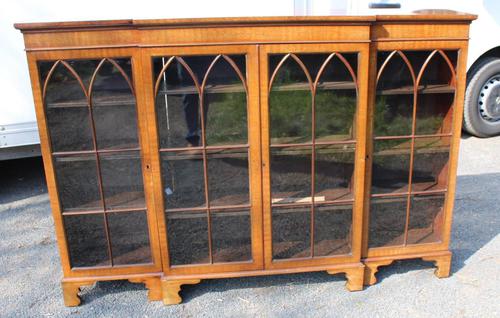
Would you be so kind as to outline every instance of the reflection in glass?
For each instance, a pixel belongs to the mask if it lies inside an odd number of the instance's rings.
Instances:
[[[44,103],[45,103],[47,125],[49,132],[52,149],[53,152],[72,151],[80,151],[93,149],[92,135],[90,123],[90,119],[87,101],[84,90],[78,82],[75,76],[69,71],[67,67],[60,62],[55,69],[48,81]],[[39,65],[40,69],[50,69],[54,63],[52,62],[44,62]]]
[[[249,211],[242,212],[240,211],[211,211],[211,223],[213,251],[213,260],[215,263],[222,262],[248,261],[252,259],[251,242],[251,228]]]
[[[110,237],[113,259],[113,264],[117,265],[136,264],[151,263],[151,251],[149,243],[149,236],[148,231],[147,216],[145,212],[121,212],[119,213],[109,213],[107,214]]]
[[[447,183],[450,140],[450,137],[431,137],[427,138],[415,138],[415,149],[412,182],[412,191],[441,190],[446,189]]]
[[[175,58],[162,75],[157,94],[155,104],[161,148],[173,148],[197,146],[201,145],[201,124],[200,120],[201,116],[199,109],[199,97],[197,88],[195,82],[186,68]],[[158,76],[162,66],[167,62],[168,58],[155,58],[154,62],[156,74],[155,78]]]
[[[416,134],[422,135],[426,134],[451,133],[451,126],[452,112],[454,100],[454,76],[452,70],[440,52],[434,52],[425,69],[421,70],[422,74],[419,84],[419,90],[416,125]],[[447,55],[452,57],[452,62],[456,57],[456,52],[447,51]]]
[[[316,145],[315,166],[315,171],[316,175],[315,180],[315,202],[330,201],[340,199],[352,199],[352,189],[354,173],[355,144],[338,144],[325,146]]]
[[[374,147],[372,173],[372,194],[399,192],[404,192],[408,191],[408,187],[410,163],[410,153],[411,143],[410,139],[393,139],[389,140],[374,140]]]
[[[70,256],[70,262],[72,267],[78,267],[99,266],[110,265],[104,226],[104,214],[87,214],[85,215],[80,215],[64,216],[64,228]]]
[[[103,153],[99,154],[101,173],[105,203],[107,209],[144,208],[145,204],[140,154],[139,151],[129,151],[125,152]]]
[[[204,101],[207,112],[206,137],[206,144],[209,146],[222,145],[247,144],[247,98],[244,84],[234,69],[224,57],[220,57],[215,63],[206,81]],[[241,60],[239,64],[245,66],[244,56],[235,56],[236,60]],[[245,67],[240,70],[242,76],[245,76]]]
[[[288,57],[276,74],[269,94],[270,136],[272,144],[283,143],[291,143],[306,142],[311,140],[311,132],[312,124],[311,120],[312,112],[312,94],[307,77],[297,62],[292,57]],[[271,77],[279,63],[285,55],[271,55],[269,58],[269,73]]]
[[[209,263],[208,226],[208,222],[206,212],[179,212],[177,213],[166,213],[167,225],[167,232],[169,249],[170,265],[196,264]]]
[[[102,63],[95,77],[91,91],[91,98],[92,108],[95,125],[98,149],[134,148],[138,146],[137,122],[135,98],[131,89],[125,78],[116,66],[108,60]],[[130,68],[130,59],[118,59],[116,64],[123,68]]]
[[[403,197],[372,198],[370,208],[369,241],[369,247],[378,247],[402,245],[404,242],[404,236],[406,219],[407,203],[407,196]]]
[[[203,79],[207,76],[204,88],[204,103],[203,107],[206,145],[247,144],[247,107],[245,87],[235,69],[238,69],[243,77],[246,75],[245,55],[233,55],[225,56],[209,55],[207,56],[161,57],[153,58],[154,72],[155,78],[160,77],[156,99],[156,108],[161,148],[197,147],[202,145],[202,128],[199,91],[202,87]],[[208,75],[209,66],[215,61]],[[164,73],[160,73],[165,66],[167,67]],[[229,62],[234,63],[234,69]]]
[[[102,209],[102,206],[98,183],[97,172],[96,159],[94,154],[88,155],[84,155],[61,156],[54,156],[54,168],[56,176],[59,198],[61,205],[61,210],[64,212],[79,210],[93,210]]]
[[[438,51],[433,54],[421,76],[421,80],[418,86],[422,85],[425,87],[432,85],[450,85],[452,81],[453,76],[452,71],[449,66],[444,57]],[[426,61],[432,52],[428,51],[426,58]],[[447,52],[450,54],[450,51]]]
[[[454,99],[454,94],[452,93],[440,94],[419,94],[416,118],[416,134],[419,135],[442,134],[451,133],[451,123]]]
[[[311,202],[311,147],[292,148],[271,148],[271,162],[270,166],[271,178],[272,203]]]
[[[347,68],[337,56],[333,56],[324,69],[318,81],[315,98],[315,110],[316,118],[315,137],[317,141],[329,141],[352,140],[355,138],[354,133],[354,121],[357,103],[356,85],[353,78]],[[356,70],[356,54],[344,54],[346,58],[352,60],[350,65]],[[316,54],[312,56],[316,57]]]
[[[272,207],[272,221],[273,259],[283,259],[309,257],[311,252],[310,222],[311,216],[310,218],[311,207],[297,208],[280,208]]]
[[[206,204],[205,199],[205,191],[203,163],[203,158],[201,152],[194,151],[187,151],[185,152],[175,152],[177,153],[167,152],[161,153],[162,167],[162,180],[164,191],[164,197],[166,209],[193,207],[203,206]]]
[[[443,223],[444,214],[443,210],[445,197],[443,193],[436,195],[416,195],[411,197],[411,205],[409,221],[408,236],[408,244],[416,244],[438,242],[441,240],[441,236]]]
[[[314,256],[325,256],[345,254],[349,254],[351,251],[351,238],[352,216],[352,205],[333,205],[331,206],[316,206],[314,216],[315,217],[314,224]]]
[[[248,150],[244,147],[243,149],[217,150],[209,151],[207,158],[208,166],[208,182],[210,206],[219,206],[249,204]]]
[[[411,135],[412,131],[413,96],[413,95],[405,94],[407,95],[376,95],[376,103],[374,117],[374,136],[404,136]]]
[[[380,52],[378,55],[378,68],[381,73],[377,83],[377,89],[376,102],[374,116],[374,136],[392,136],[411,135],[412,131],[412,119],[414,99],[413,92],[413,79],[409,68],[400,54],[396,53],[391,55],[387,52]],[[383,64],[390,57],[383,71],[381,68]]]

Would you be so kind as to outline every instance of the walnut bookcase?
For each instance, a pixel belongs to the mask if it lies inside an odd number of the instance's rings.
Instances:
[[[438,278],[449,276],[451,257],[449,243],[462,115],[469,24],[476,16],[447,12],[429,12],[412,15],[141,20],[15,24],[24,34],[48,187],[64,275],[62,286],[66,306],[79,305],[79,287],[100,281],[124,279],[147,285],[149,299],[171,304],[182,302],[178,292],[183,284],[195,284],[204,279],[317,271],[346,274],[348,290],[355,291],[375,282],[378,267],[403,259],[416,258],[436,262]]]

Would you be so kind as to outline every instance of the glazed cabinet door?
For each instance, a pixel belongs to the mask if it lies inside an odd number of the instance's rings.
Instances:
[[[37,107],[47,177],[66,276],[84,276],[89,273],[114,274],[154,271],[158,267],[153,246],[156,231],[155,220],[147,205],[151,203],[144,186],[149,174],[144,171],[144,150],[149,148],[140,132],[140,121],[132,61],[132,51],[118,57],[96,53],[91,57],[86,57],[82,54],[63,53],[66,57],[59,59],[51,57],[58,53],[29,59],[33,77],[38,75],[34,93],[40,92],[42,102]]]
[[[390,50],[377,52],[377,64],[376,93],[373,114],[373,160],[371,170],[371,198],[369,216],[368,243],[368,256],[383,255],[389,251],[411,248],[425,248],[425,244],[441,244],[444,240],[445,216],[449,175],[450,156],[457,77],[457,60],[459,55],[457,49],[437,50]]]
[[[160,234],[163,246],[163,257],[167,274],[202,273],[262,269],[260,159],[260,125],[259,120],[257,50],[255,46],[231,47],[164,48],[149,50],[144,57],[144,64],[151,66],[146,72],[150,74],[152,80],[147,84],[152,94],[150,98],[151,121],[156,129],[152,152],[157,155],[154,169],[158,208],[161,215]]]
[[[324,44],[320,45],[267,45],[262,47],[260,53],[260,71],[262,122],[264,229],[265,259],[267,269],[359,262],[360,253],[364,158],[364,144],[365,132],[363,120],[366,115],[366,84],[368,60],[368,46],[361,44]]]

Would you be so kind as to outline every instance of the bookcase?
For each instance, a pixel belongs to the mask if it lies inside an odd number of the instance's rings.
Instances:
[[[356,291],[376,282],[377,269],[402,259],[419,258],[435,262],[437,277],[449,276],[451,257],[449,244],[462,116],[469,25],[475,15],[435,11],[409,15],[133,20],[15,24],[24,36],[47,181],[64,277],[61,282],[66,306],[80,305],[79,288],[100,281],[124,279],[147,285],[149,300],[162,300],[166,304],[181,303],[180,286],[208,279],[318,271],[346,274],[347,290]]]

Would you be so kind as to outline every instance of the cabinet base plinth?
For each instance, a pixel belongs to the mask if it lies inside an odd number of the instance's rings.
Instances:
[[[64,278],[61,283],[64,302],[65,306],[70,307],[79,306],[81,303],[81,299],[78,294],[81,287],[91,285],[101,281],[127,280],[132,283],[143,283],[148,290],[148,299],[151,301],[158,301],[162,300],[161,275],[157,274],[152,275],[148,274],[144,275],[115,276],[103,276],[79,278]]]
[[[346,285],[347,290],[351,291],[359,291],[363,289],[363,284],[364,266],[362,265],[358,267],[356,267],[343,269],[339,269],[327,270],[327,273],[332,275],[334,274],[341,273],[345,273],[345,274],[347,281],[345,287]]]
[[[433,262],[436,267],[435,275],[440,278],[446,278],[450,275],[452,253],[448,250],[443,252],[435,252],[427,254],[414,254],[390,256],[367,258],[363,260],[365,266],[364,275],[364,285],[374,285],[377,281],[376,274],[380,266],[389,266],[395,261],[399,260],[414,259],[420,258],[425,261]]]
[[[162,299],[162,295],[161,282],[160,277],[150,277],[148,278],[132,278],[128,280],[132,283],[143,283],[148,290],[148,300],[151,301],[161,301]]]
[[[200,279],[173,280],[172,280],[161,279],[161,283],[162,297],[164,305],[171,305],[178,304],[182,302],[182,298],[179,294],[182,285],[189,284],[196,284],[200,283]]]
[[[437,267],[434,273],[438,278],[445,278],[449,277],[451,268],[451,263],[452,255],[451,251],[446,254],[442,255],[430,256],[423,257],[421,258],[425,261],[431,261],[435,263],[433,264]]]
[[[72,307],[79,306],[81,302],[80,296],[77,294],[80,292],[80,288],[84,286],[94,285],[95,281],[62,281],[61,284],[63,294],[64,304],[68,307]]]

